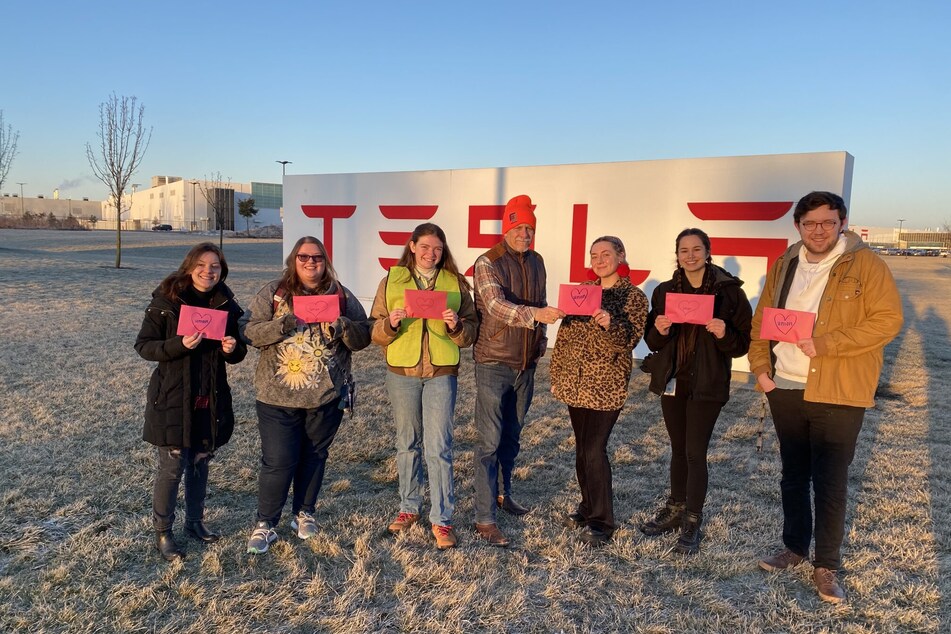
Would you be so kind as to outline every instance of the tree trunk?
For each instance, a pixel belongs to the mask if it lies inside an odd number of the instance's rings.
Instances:
[[[116,202],[117,208],[116,240],[116,253],[115,268],[121,268],[121,199],[117,198]]]

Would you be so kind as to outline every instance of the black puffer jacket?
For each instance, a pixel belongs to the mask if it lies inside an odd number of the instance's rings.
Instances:
[[[714,296],[714,316],[725,322],[726,332],[723,339],[718,339],[700,325],[688,374],[691,399],[726,403],[729,399],[732,364],[732,359],[744,356],[750,347],[752,311],[749,301],[741,288],[743,282],[720,267],[708,263],[714,270],[713,292]],[[674,279],[658,284],[652,295],[651,310],[647,318],[644,341],[653,352],[642,364],[642,369],[651,374],[650,391],[659,395],[664,393],[667,383],[676,370],[677,347],[680,324],[673,324],[666,336],[659,333],[654,325],[657,316],[665,314],[665,301],[667,293],[675,291]]]
[[[226,334],[238,340],[234,349],[230,354],[223,353],[220,341],[203,339],[195,349],[190,350],[183,345],[181,335],[177,335],[180,308],[183,302],[173,302],[156,289],[151,302],[146,310],[142,325],[134,347],[143,359],[158,362],[148,386],[143,439],[156,446],[191,447],[193,442],[199,442],[192,430],[194,395],[194,386],[199,385],[199,377],[193,377],[194,367],[205,368],[206,375],[200,383],[205,384],[209,396],[210,438],[199,439],[208,446],[195,448],[213,450],[227,443],[232,434],[235,423],[225,363],[237,364],[247,355],[247,347],[238,334],[238,319],[243,313],[232,292],[224,283],[219,283],[212,293],[208,307],[229,312]],[[202,358],[192,360],[196,354]]]

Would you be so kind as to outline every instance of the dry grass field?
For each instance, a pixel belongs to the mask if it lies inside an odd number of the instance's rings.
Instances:
[[[888,350],[876,408],[868,411],[851,475],[851,501],[842,580],[851,602],[840,608],[821,603],[813,590],[808,564],[787,575],[759,571],[756,558],[780,545],[779,457],[770,420],[760,438],[763,397],[739,382],[719,421],[711,446],[711,483],[702,553],[689,559],[668,552],[672,538],[646,539],[634,528],[664,496],[669,452],[657,397],[648,393],[646,375],[635,372],[628,401],[609,446],[615,473],[616,512],[623,524],[610,547],[589,551],[555,521],[578,499],[573,469],[573,441],[565,408],[549,396],[547,363],[541,364],[516,479],[519,500],[535,508],[524,520],[502,515],[500,525],[514,540],[509,550],[479,544],[472,530],[473,379],[470,360],[461,373],[456,432],[457,518],[460,548],[438,553],[426,525],[394,540],[384,529],[398,507],[392,427],[382,380],[385,369],[377,348],[354,355],[359,397],[356,415],[340,428],[317,511],[320,536],[304,543],[282,522],[279,539],[263,557],[245,554],[246,540],[256,506],[258,441],[251,383],[256,351],[231,372],[238,424],[234,437],[212,464],[206,520],[226,538],[209,548],[188,541],[188,558],[182,564],[167,565],[152,547],[149,498],[155,450],[140,440],[145,392],[151,367],[132,348],[150,292],[199,236],[124,233],[123,270],[108,267],[114,259],[112,233],[0,230],[0,632],[657,632],[951,632],[951,332],[951,260],[932,258],[888,259],[903,291],[907,327]],[[279,241],[231,241],[224,246],[231,266],[230,283],[242,304],[279,270]]]

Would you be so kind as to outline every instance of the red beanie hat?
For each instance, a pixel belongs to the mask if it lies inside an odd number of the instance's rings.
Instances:
[[[523,224],[529,224],[534,231],[536,224],[536,218],[534,214],[534,210],[535,206],[528,195],[517,195],[509,200],[505,207],[504,214],[502,220],[502,233],[503,235],[513,228]]]

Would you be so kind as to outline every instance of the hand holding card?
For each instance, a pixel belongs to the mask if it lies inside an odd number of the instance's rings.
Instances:
[[[176,334],[185,336],[199,334],[208,339],[220,340],[224,337],[227,323],[228,312],[220,310],[183,305],[180,312],[178,326]]]
[[[602,289],[601,285],[587,284],[579,285],[559,284],[559,292],[558,309],[569,315],[578,315],[591,316],[601,307]]]
[[[293,297],[294,315],[306,323],[331,323],[340,317],[340,301],[338,295],[297,295]]]
[[[443,320],[443,314],[447,309],[447,291],[414,290],[408,289],[404,293],[404,299],[407,315],[412,318],[432,319]]]
[[[667,293],[665,301],[665,314],[672,323],[685,323],[701,325],[705,325],[713,319],[714,305],[714,295],[700,294]]]
[[[766,307],[763,313],[760,334],[760,339],[793,343],[797,343],[802,340],[811,338],[815,319],[815,313],[785,309]]]

